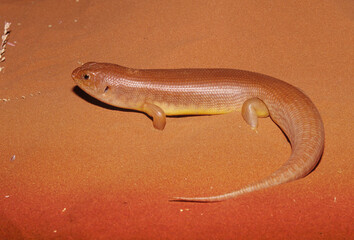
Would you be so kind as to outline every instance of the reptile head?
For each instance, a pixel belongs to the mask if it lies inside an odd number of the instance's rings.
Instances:
[[[104,69],[104,65],[99,63],[91,62],[89,62],[75,69],[72,73],[72,77],[75,83],[83,90],[94,97],[98,97],[98,95],[101,95],[106,93],[110,87],[109,83],[106,79],[104,75],[105,75]]]
[[[77,68],[72,72],[72,77],[75,83],[84,91],[93,97],[101,101],[114,106],[124,108],[132,108],[130,99],[132,95],[129,91],[126,82],[126,76],[129,74],[133,74],[131,69],[114,64],[104,63],[88,62]]]

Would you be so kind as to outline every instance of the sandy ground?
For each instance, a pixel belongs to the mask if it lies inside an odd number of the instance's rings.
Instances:
[[[0,29],[5,21],[12,22],[11,30],[0,77],[0,239],[348,239],[354,237],[353,216],[353,156],[354,2],[345,0],[277,1],[137,1],[91,0],[23,1],[1,0],[0,5]],[[270,174],[286,160],[290,153],[290,147],[281,131],[270,119],[261,119],[258,134],[250,130],[239,113],[216,116],[169,118],[165,131],[154,130],[150,119],[141,113],[115,110],[92,99],[75,86],[71,78],[72,70],[87,61],[110,62],[137,68],[167,68],[212,67],[236,68],[260,72],[285,80],[306,92],[319,109],[325,125],[326,143],[324,154],[318,167],[307,177],[291,183],[241,196],[232,200],[213,204],[173,203],[167,200],[175,196],[207,196],[228,192]]]

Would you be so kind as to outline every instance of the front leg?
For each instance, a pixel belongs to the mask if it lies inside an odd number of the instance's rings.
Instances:
[[[147,103],[145,103],[142,108],[143,113],[144,112],[151,117],[152,117],[153,121],[153,125],[156,129],[161,130],[163,130],[166,124],[166,115],[164,111],[158,106],[153,104]]]

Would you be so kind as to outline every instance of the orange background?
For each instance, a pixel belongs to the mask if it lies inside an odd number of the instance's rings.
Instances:
[[[118,1],[110,0],[22,1],[2,0],[0,4],[0,24],[5,21],[11,22],[11,32],[6,52],[6,61],[1,63],[5,68],[0,74],[0,239],[293,239],[341,239],[353,237],[353,152],[354,2],[345,0],[277,1]],[[269,119],[261,119],[258,133],[251,131],[238,112],[217,116],[169,118],[164,132],[155,130],[150,119],[138,112],[117,111],[88,97],[75,87],[71,77],[72,70],[87,61],[110,62],[136,68],[168,68],[211,67],[236,68],[260,72],[285,80],[306,92],[319,109],[325,125],[326,143],[324,154],[318,167],[306,178],[290,183],[245,195],[221,203],[205,204],[168,202],[169,198],[176,196],[207,196],[225,193],[268,175],[285,162],[290,153],[290,146],[277,126]]]

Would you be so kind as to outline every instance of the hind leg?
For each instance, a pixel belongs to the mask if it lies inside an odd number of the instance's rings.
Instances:
[[[259,116],[264,118],[269,116],[269,112],[267,107],[263,101],[258,98],[250,98],[243,103],[241,112],[242,116],[246,122],[250,125],[253,130],[257,130],[256,129],[258,125],[258,120]]]

